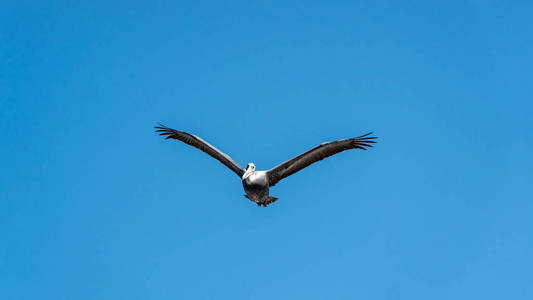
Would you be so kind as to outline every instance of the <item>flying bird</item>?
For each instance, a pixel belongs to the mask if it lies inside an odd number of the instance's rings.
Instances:
[[[229,156],[197,136],[170,128],[159,123],[155,128],[158,133],[166,139],[176,139],[201,150],[219,161],[234,172],[241,178],[245,193],[245,197],[259,206],[266,206],[279,199],[269,195],[269,188],[275,185],[281,180],[299,171],[312,164],[325,158],[346,150],[353,149],[360,149],[365,150],[371,147],[377,137],[370,136],[372,132],[353,138],[346,139],[322,143],[314,148],[282,163],[271,169],[264,171],[256,171],[256,167],[254,163],[249,163],[244,169]]]

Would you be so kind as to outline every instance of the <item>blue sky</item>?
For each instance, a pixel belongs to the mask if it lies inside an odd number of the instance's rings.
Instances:
[[[527,1],[365,2],[343,1],[288,1],[268,2],[232,1],[105,2],[13,1],[1,3],[0,18],[0,299],[533,299],[532,181],[533,43],[532,3]],[[201,152],[177,141],[164,141],[152,131],[156,122],[197,134],[229,154],[242,165],[253,161],[260,170],[269,168],[324,141],[350,137],[374,130],[380,141],[371,151],[348,151],[318,163],[280,182],[270,193],[281,200],[263,209],[244,198],[240,180],[221,164]]]

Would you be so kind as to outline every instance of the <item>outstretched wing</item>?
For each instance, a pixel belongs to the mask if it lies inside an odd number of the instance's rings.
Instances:
[[[270,186],[277,184],[280,180],[293,174],[312,164],[325,158],[346,150],[353,149],[360,149],[365,150],[369,147],[372,147],[372,144],[377,137],[368,136],[373,133],[371,132],[364,135],[354,138],[335,141],[323,143],[316,147],[289,160],[267,171]]]
[[[182,141],[183,142],[196,148],[201,150],[222,163],[229,168],[234,172],[240,177],[245,173],[244,169],[227,155],[221,151],[197,136],[170,128],[159,123],[158,126],[155,126],[157,132],[161,135],[167,137],[164,139],[170,139],[170,138]]]

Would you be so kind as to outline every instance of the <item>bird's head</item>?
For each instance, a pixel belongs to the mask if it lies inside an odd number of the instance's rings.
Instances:
[[[246,168],[245,172],[242,177],[243,182],[247,177],[248,177],[255,172],[255,164],[253,163],[249,163]]]

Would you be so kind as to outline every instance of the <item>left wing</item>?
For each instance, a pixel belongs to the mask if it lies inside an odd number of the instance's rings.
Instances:
[[[360,149],[365,150],[369,147],[372,147],[372,144],[377,137],[368,136],[373,133],[371,132],[364,135],[354,138],[323,143],[316,147],[289,160],[267,171],[267,174],[269,182],[269,186],[273,186],[279,182],[280,180],[293,174],[312,164],[325,158],[346,150],[353,149]]]

